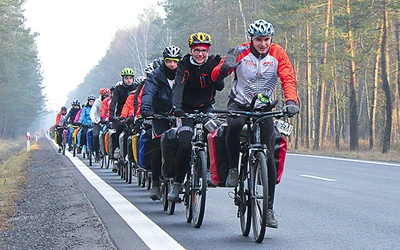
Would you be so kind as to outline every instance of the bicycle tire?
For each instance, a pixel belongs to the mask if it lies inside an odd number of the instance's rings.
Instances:
[[[90,166],[92,166],[93,158],[93,156],[91,150],[88,150],[89,165]]]
[[[202,224],[204,218],[205,210],[206,199],[207,183],[207,162],[205,154],[206,153],[202,150],[197,151],[197,156],[194,162],[192,174],[192,187],[191,191],[192,199],[191,198],[192,206],[192,216],[193,218],[192,223],[195,228],[200,228]]]
[[[67,132],[63,131],[63,135],[62,146],[62,154],[65,155],[66,141],[66,133]]]
[[[144,188],[146,184],[146,180],[148,176],[148,172],[145,170],[143,173],[143,179],[142,177],[141,187]]]
[[[132,183],[133,169],[133,165],[131,161],[129,161],[128,166],[129,164],[128,170],[129,168],[128,179],[128,184],[131,184]]]
[[[143,172],[142,171],[138,171],[137,178],[137,183],[139,187],[142,185]]]
[[[152,173],[150,172],[148,172],[148,177],[146,181],[146,186],[147,190],[150,190],[152,186]]]
[[[173,215],[175,210],[175,207],[176,203],[174,202],[169,201],[167,197],[168,206],[168,210],[167,210],[169,215]],[[171,193],[173,188],[173,181],[174,180],[170,179],[167,181],[169,182],[168,185],[168,193]]]
[[[168,190],[169,181],[168,180],[164,178],[162,183],[161,186],[162,201],[163,205],[163,210],[166,211],[168,210],[168,197],[167,199],[168,193],[169,188]]]
[[[266,230],[266,218],[268,206],[268,179],[266,159],[264,152],[256,152],[254,157],[252,166],[251,171],[251,178],[250,183],[252,183],[251,191],[252,199],[251,197],[252,205],[251,203],[252,216],[253,234],[254,238],[257,243],[261,243],[264,239],[265,234]]]
[[[251,226],[251,214],[252,216],[251,207],[251,202],[250,189],[249,184],[247,167],[248,165],[247,155],[243,153],[242,157],[242,161],[243,165],[242,164],[239,177],[238,198],[238,215],[240,220],[241,230],[243,236],[248,236],[250,232]]]
[[[76,153],[77,147],[76,149],[76,145],[74,142],[73,149],[73,157],[76,157]]]
[[[187,223],[191,223],[193,218],[192,217],[192,204],[190,192],[191,187],[190,186],[191,181],[190,180],[191,176],[191,172],[189,168],[186,174],[186,179],[184,183],[185,189],[183,195],[183,203],[185,206],[185,213],[186,221]]]

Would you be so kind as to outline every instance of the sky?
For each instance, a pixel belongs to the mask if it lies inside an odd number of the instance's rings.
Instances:
[[[66,102],[68,93],[83,81],[90,69],[97,65],[106,52],[115,33],[119,29],[131,27],[138,24],[137,16],[143,13],[144,9],[156,4],[158,0],[33,0],[27,0],[23,7],[26,20],[25,25],[31,28],[32,32],[38,32],[40,36],[36,38],[42,70],[44,91],[48,101],[48,109],[58,111]],[[159,12],[163,11],[158,7]]]

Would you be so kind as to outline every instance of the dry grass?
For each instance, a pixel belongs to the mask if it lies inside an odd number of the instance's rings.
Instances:
[[[382,154],[382,146],[376,146],[373,150],[369,149],[367,141],[360,141],[359,146],[359,151],[350,151],[348,145],[341,145],[340,149],[336,149],[334,145],[324,145],[321,150],[316,150],[308,149],[304,148],[296,150],[289,149],[289,153],[298,153],[316,155],[329,156],[334,157],[347,158],[367,160],[378,161],[393,162],[400,163],[400,144],[398,143],[391,146],[391,150],[386,154]]]
[[[9,229],[10,225],[8,221],[11,216],[15,213],[18,199],[20,199],[26,178],[26,169],[30,164],[31,156],[31,152],[27,152],[25,148],[23,149],[0,165],[0,231],[3,231]],[[31,150],[37,150],[39,144],[35,143],[31,146]]]

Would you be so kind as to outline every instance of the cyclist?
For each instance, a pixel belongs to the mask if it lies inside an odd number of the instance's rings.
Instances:
[[[58,152],[60,153],[62,150],[62,141],[64,125],[65,118],[67,114],[67,108],[63,106],[60,111],[60,112],[57,113],[56,120],[56,127],[57,139],[56,143],[57,143],[59,147]]]
[[[68,113],[66,117],[64,123],[67,124],[77,125],[74,121],[81,107],[80,108],[80,103],[77,99],[71,102],[71,108]],[[72,140],[74,128],[70,127],[69,126],[67,133],[68,150],[71,151],[72,149]]]
[[[100,96],[95,100],[91,109],[90,110],[90,118],[93,124],[93,128],[92,133],[93,133],[92,140],[93,141],[92,146],[92,152],[95,152],[95,157],[97,161],[98,161],[100,157],[99,154],[99,136],[101,128],[101,120],[100,113],[102,105],[102,102],[105,98],[110,96],[111,92],[108,88],[101,88],[99,92]]]
[[[140,107],[141,105],[143,92],[144,88],[143,88],[145,81],[138,85],[137,94],[134,99],[134,110],[135,118],[139,117],[140,115]],[[163,61],[161,65],[159,61],[161,59],[159,58],[158,58],[154,60],[154,62],[148,64],[144,70],[147,78],[156,68],[163,64]]]
[[[209,55],[210,47],[212,44],[212,38],[208,33],[198,32],[190,35],[188,40],[188,44],[190,48],[190,53],[184,56],[183,59],[179,62],[173,89],[173,96],[172,103],[175,108],[174,115],[178,117],[184,115],[184,113],[192,113],[197,110],[206,114],[213,109],[212,105],[215,101],[216,90],[221,91],[224,87],[224,83],[223,79],[215,81],[211,80],[211,74],[214,67],[218,65],[221,59],[220,55]],[[191,142],[193,130],[193,119],[182,119],[182,125],[178,130],[179,144],[176,157],[175,168],[175,178],[172,192],[168,196],[169,201],[174,202],[178,201],[180,193],[182,189],[182,185],[191,157]]]
[[[278,77],[280,78],[286,99],[286,104],[285,111],[293,115],[299,112],[297,104],[298,100],[294,70],[289,58],[284,49],[279,45],[272,43],[274,32],[273,25],[263,20],[257,20],[249,25],[248,34],[251,41],[242,44],[233,49],[229,50],[226,55],[217,67],[212,71],[212,79],[215,81],[221,80],[231,73],[235,71],[235,76],[231,91],[229,95],[228,109],[237,110],[247,110],[254,95],[261,93],[266,96],[271,100],[273,97],[273,93]],[[266,144],[268,149],[267,155],[269,200],[267,218],[267,227],[277,228],[278,224],[274,216],[273,207],[276,179],[277,174],[273,159],[274,139],[274,128],[272,118],[267,118],[264,122],[260,123],[262,132],[261,136],[262,142]],[[229,118],[226,138],[226,142],[230,167],[226,182],[226,186],[235,187],[238,181],[238,168],[240,145],[240,132],[246,121],[244,117]]]
[[[115,146],[113,150],[119,152],[119,139],[118,141],[119,136],[123,130],[124,126],[123,121],[116,119],[120,117],[122,109],[129,94],[132,91],[137,87],[133,82],[134,82],[135,71],[130,68],[124,68],[120,73],[122,80],[122,84],[117,84],[114,91],[111,99],[110,110],[110,118],[109,118],[112,123],[112,127],[117,130],[113,136],[112,141]],[[116,163],[115,165],[114,163],[112,171],[116,172],[118,171]],[[120,158],[119,157],[114,158]]]
[[[159,114],[167,114],[172,108],[172,89],[179,61],[181,58],[181,49],[174,45],[164,48],[163,55],[164,61],[162,65],[152,72],[148,77],[145,83],[142,97],[141,110],[141,115],[145,118],[153,115],[154,113]],[[162,133],[169,129],[171,124],[166,120],[156,119],[152,121],[153,131],[154,150],[152,154],[151,162],[153,186],[149,197],[153,200],[157,200],[161,198],[160,186],[160,182],[162,159],[160,141]]]
[[[100,111],[100,118],[102,123],[106,123],[109,122],[110,110],[110,106],[111,102],[112,94],[115,89],[115,85],[113,85],[110,89],[110,95],[106,96],[102,101],[102,105]]]
[[[138,88],[138,86],[142,85],[145,81],[147,77],[145,76],[139,76],[135,78],[134,83],[136,86],[134,90],[130,92],[130,94],[127,98],[122,110],[121,114],[121,118],[124,118],[129,120],[129,123],[133,123],[134,121],[134,100],[137,94]]]
[[[80,147],[82,148],[83,152],[86,152],[87,140],[87,136],[86,136],[88,128],[92,126],[92,121],[90,117],[90,111],[93,105],[96,98],[94,95],[89,95],[87,99],[87,102],[83,105],[78,122],[82,128],[80,142]]]

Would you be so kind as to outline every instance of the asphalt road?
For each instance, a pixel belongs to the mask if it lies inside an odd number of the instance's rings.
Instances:
[[[163,211],[161,202],[148,199],[149,190],[138,187],[135,178],[132,184],[127,184],[109,169],[102,169],[96,164],[90,167],[92,171],[125,198],[132,207],[136,208],[154,223],[157,230],[142,223],[133,233],[131,224],[141,220],[141,215],[132,212],[132,216],[128,213],[128,219],[121,218],[117,213],[119,203],[112,201],[113,207],[86,180],[72,164],[68,165],[78,183],[85,191],[105,225],[110,236],[118,249],[157,249],[151,242],[161,242],[161,248],[171,249],[165,240],[170,237],[179,245],[187,249],[347,249],[400,249],[400,240],[398,234],[400,230],[400,201],[399,194],[400,164],[391,164],[298,155],[288,155],[281,184],[277,186],[275,208],[279,229],[267,229],[266,237],[262,244],[255,243],[251,233],[248,238],[241,235],[239,221],[236,217],[236,209],[229,195],[231,188],[210,188],[207,193],[206,213],[202,227],[198,230],[185,221],[185,209],[183,204],[178,204],[174,215],[169,215]],[[83,159],[83,163],[87,164],[87,160]],[[161,234],[159,230],[167,235]]]

